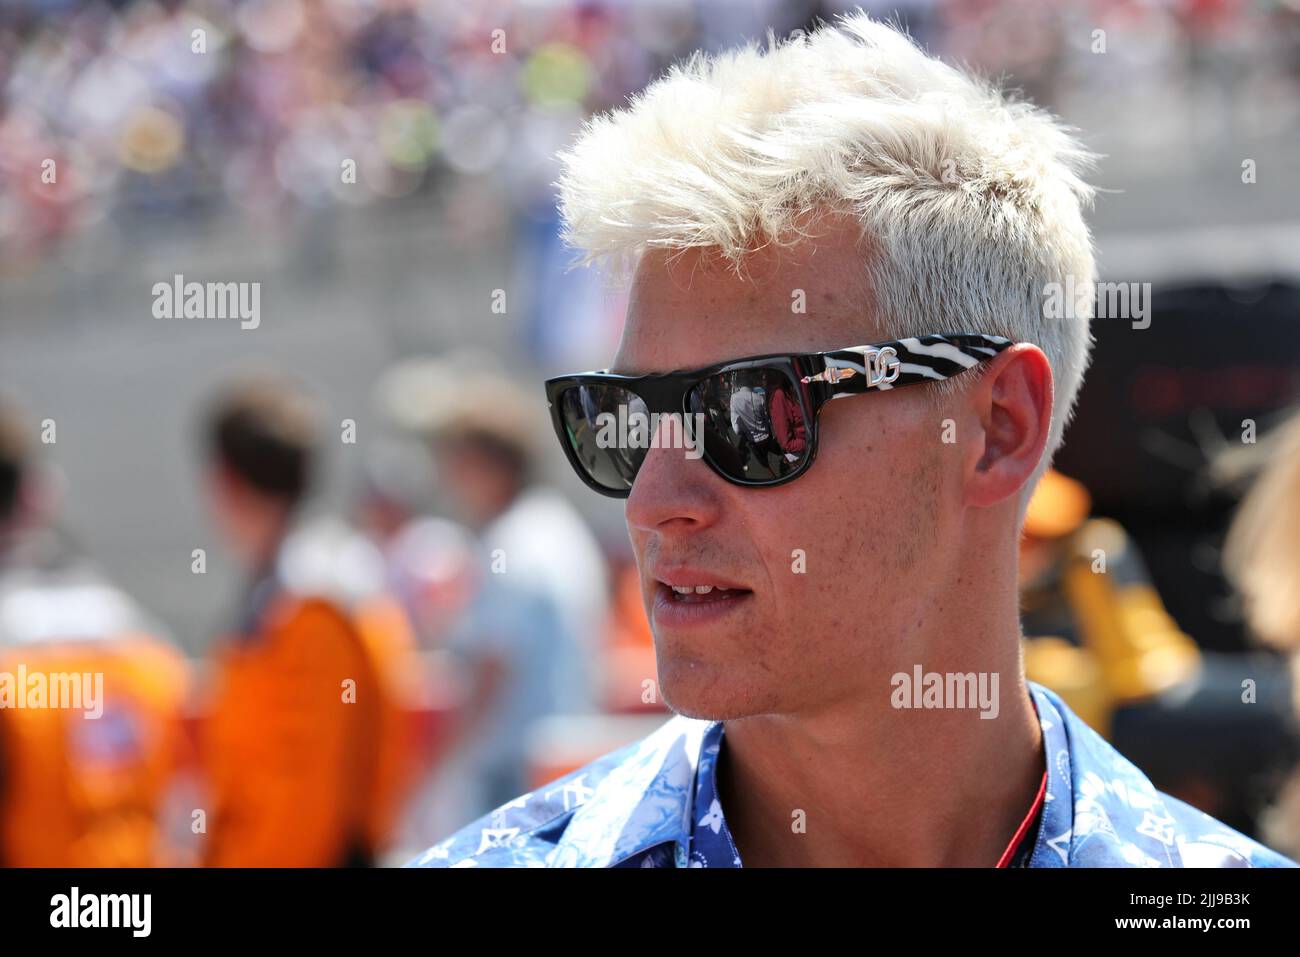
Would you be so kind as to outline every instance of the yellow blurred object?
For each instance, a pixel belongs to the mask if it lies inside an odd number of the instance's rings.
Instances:
[[[1114,704],[1107,690],[1102,673],[1093,654],[1059,637],[1046,636],[1026,639],[1023,645],[1025,667],[1028,678],[1056,691],[1083,720],[1101,734],[1107,735]]]
[[[584,51],[569,44],[552,42],[541,45],[528,58],[521,73],[521,83],[530,100],[542,106],[557,107],[582,103],[590,91],[592,80],[591,64]]]
[[[1086,489],[1079,483],[1052,470],[1045,474],[1028,506],[1021,557],[1022,597],[1025,607],[1056,609],[1061,627],[1070,627],[1074,642],[1055,636],[1028,635],[1024,641],[1026,677],[1052,688],[1099,733],[1108,734],[1115,708],[1153,697],[1192,677],[1200,666],[1200,650],[1169,616],[1121,525],[1109,519],[1087,519],[1091,499]]]
[[[138,109],[128,119],[119,142],[119,156],[123,166],[141,173],[154,174],[167,170],[177,163],[183,152],[185,141],[184,129],[179,119],[166,110],[151,106]]]
[[[399,100],[385,105],[379,113],[379,147],[388,162],[399,169],[407,171],[421,171],[427,168],[437,153],[440,137],[438,120],[429,104],[419,100]]]
[[[1085,645],[1094,653],[1116,705],[1150,698],[1191,677],[1200,666],[1200,653],[1194,642],[1179,629],[1164,607],[1152,584],[1144,580],[1118,583],[1111,569],[1129,558],[1127,536],[1117,522],[1096,518],[1085,525],[1075,539],[1064,573],[1064,590],[1078,618]]]

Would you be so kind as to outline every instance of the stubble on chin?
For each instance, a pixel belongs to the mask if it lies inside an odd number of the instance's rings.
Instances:
[[[744,674],[745,665],[706,665],[699,662],[682,659],[667,661],[661,660],[659,668],[661,697],[665,706],[675,714],[695,719],[715,721],[728,721],[772,712],[774,694],[748,686]]]

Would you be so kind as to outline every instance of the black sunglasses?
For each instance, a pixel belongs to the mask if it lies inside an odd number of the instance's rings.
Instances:
[[[547,379],[546,391],[554,428],[574,469],[587,485],[605,496],[627,498],[648,448],[660,443],[660,421],[666,417],[684,448],[702,458],[724,479],[740,486],[763,487],[784,484],[805,472],[816,458],[818,412],[831,399],[950,378],[998,354],[1012,342],[1001,336],[960,333],[914,337],[821,353],[779,354],[743,358],[699,369],[633,376],[596,371]]]

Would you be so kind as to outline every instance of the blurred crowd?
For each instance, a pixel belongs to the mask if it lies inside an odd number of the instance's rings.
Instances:
[[[268,224],[289,210],[397,199],[434,188],[447,177],[489,178],[493,188],[476,193],[477,217],[550,216],[552,156],[588,114],[622,103],[679,56],[773,31],[782,36],[856,4],[810,0],[695,0],[455,3],[450,0],[15,0],[0,6],[0,258],[9,273],[30,270],[63,241],[97,222],[183,216],[195,222],[233,210]],[[934,51],[1013,80],[1034,99],[1080,120],[1101,109],[1113,121],[1132,110],[1131,134],[1163,155],[1179,150],[1166,125],[1196,102],[1208,136],[1293,129],[1300,114],[1300,5],[1293,0],[1099,0],[1026,4],[997,0],[867,2],[867,10],[896,17]]]
[[[586,112],[611,105],[641,86],[696,37],[692,6],[668,4],[643,17],[633,5],[367,2],[363,0],[259,0],[215,3],[32,3],[0,7],[0,141],[4,158],[0,179],[9,206],[0,233],[9,251],[36,255],[88,222],[105,216],[180,215],[198,218],[233,209],[270,223],[288,207],[363,203],[431,188],[446,174],[499,174],[515,207],[528,207],[545,195],[550,156]],[[38,175],[45,159],[54,159],[61,174],[53,184]]]
[[[13,402],[0,409],[0,677],[0,833],[0,861],[9,865],[182,863],[321,866],[376,863],[388,852],[409,855],[450,829],[587,760],[535,742],[549,719],[665,713],[643,686],[656,672],[636,576],[609,566],[600,545],[568,500],[539,480],[535,402],[504,375],[480,377],[495,401],[449,397],[436,407],[423,435],[453,516],[419,514],[385,467],[376,462],[348,517],[324,515],[310,507],[325,443],[319,408],[306,390],[283,375],[257,372],[227,381],[200,416],[204,498],[245,581],[204,663],[190,662],[130,596],[79,554],[62,533],[32,430],[41,424]],[[35,698],[25,676],[102,675],[102,695],[75,707]],[[192,570],[202,574],[207,556],[199,549]]]

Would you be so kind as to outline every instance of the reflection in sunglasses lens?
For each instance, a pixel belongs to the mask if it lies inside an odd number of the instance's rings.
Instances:
[[[808,447],[806,423],[795,385],[788,375],[778,369],[750,368],[724,372],[703,381],[691,391],[690,410],[705,416],[705,452],[713,464],[726,475],[743,482],[768,482],[787,476],[803,463]]]
[[[645,404],[641,398],[621,387],[603,384],[577,386],[567,389],[559,397],[562,418],[569,443],[580,465],[597,484],[612,490],[626,490],[630,488],[646,452],[644,445],[639,446],[626,435],[620,434],[620,427],[630,422],[634,423],[647,414]]]

